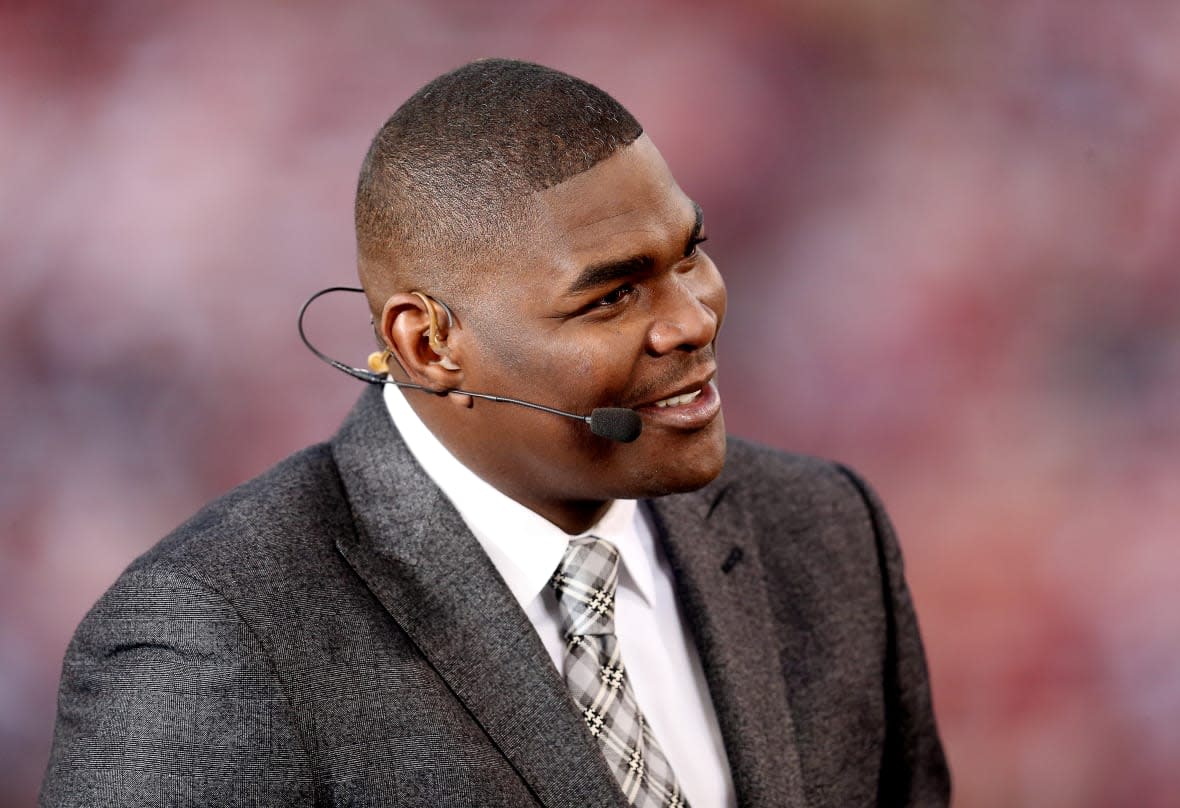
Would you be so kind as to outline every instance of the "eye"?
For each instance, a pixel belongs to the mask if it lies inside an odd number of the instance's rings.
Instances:
[[[693,257],[697,255],[699,251],[699,245],[707,241],[707,236],[703,235],[699,235],[693,237],[688,244],[688,249],[686,250],[685,257]]]
[[[629,283],[625,283],[614,289],[596,301],[594,305],[597,308],[604,308],[616,305],[620,303],[635,292],[635,287]]]

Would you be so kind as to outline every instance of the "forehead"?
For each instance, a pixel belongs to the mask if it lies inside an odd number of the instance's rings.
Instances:
[[[588,264],[663,251],[670,248],[683,250],[685,238],[695,221],[695,210],[692,202],[680,189],[659,152],[647,136],[643,135],[634,142],[588,170],[558,185],[533,195],[535,223],[526,239],[536,274],[556,283],[571,278]]]

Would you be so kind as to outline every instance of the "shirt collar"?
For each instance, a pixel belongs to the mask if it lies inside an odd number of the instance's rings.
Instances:
[[[491,560],[517,601],[525,608],[540,595],[562,558],[572,536],[536,513],[502,493],[466,467],[435,437],[418,416],[395,385],[387,384],[384,388],[384,398],[388,411],[411,453],[433,481],[451,501]],[[592,535],[612,542],[619,550],[623,568],[620,585],[632,585],[651,606],[655,603],[654,582],[651,556],[643,544],[651,539],[636,500],[615,500],[597,523],[581,535]]]

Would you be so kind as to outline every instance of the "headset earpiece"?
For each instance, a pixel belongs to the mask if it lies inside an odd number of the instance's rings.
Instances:
[[[439,333],[438,320],[435,305],[442,306],[447,315],[448,328],[453,327],[453,320],[449,307],[419,291],[410,292],[421,300],[426,310],[429,320],[429,328],[427,340],[431,350],[440,357],[434,363],[447,370],[459,370],[459,366],[449,357],[449,350],[444,340],[440,338]]]

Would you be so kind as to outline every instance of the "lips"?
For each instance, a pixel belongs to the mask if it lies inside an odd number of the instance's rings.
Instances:
[[[716,373],[716,366],[711,364],[704,368],[700,368],[691,376],[681,376],[681,382],[672,381],[654,388],[659,391],[658,398],[654,397],[641,399],[641,403],[634,403],[629,405],[636,409],[656,408],[663,409],[691,404],[699,397],[714,378]]]
[[[667,427],[676,430],[695,430],[703,428],[712,423],[720,412],[721,407],[720,396],[710,374],[708,378],[685,386],[668,396],[635,408],[640,413],[646,425]]]

